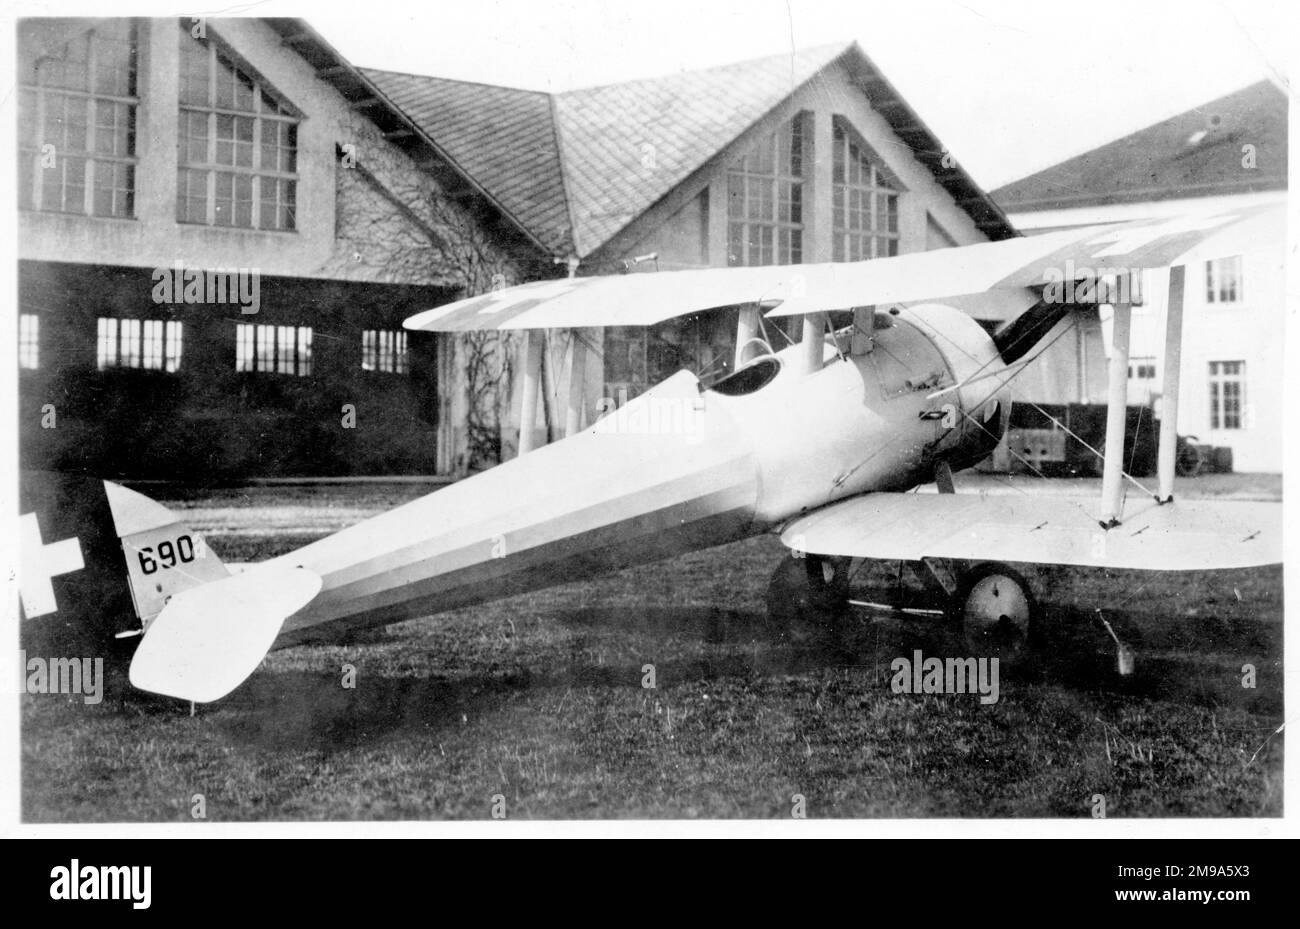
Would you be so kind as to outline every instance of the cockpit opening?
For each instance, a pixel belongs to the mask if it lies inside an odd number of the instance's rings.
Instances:
[[[781,371],[781,361],[775,357],[762,357],[711,385],[708,389],[726,396],[745,396],[756,392],[771,382]]]

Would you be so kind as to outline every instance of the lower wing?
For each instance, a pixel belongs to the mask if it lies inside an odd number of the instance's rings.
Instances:
[[[893,560],[918,560],[929,557],[968,560],[990,560],[1164,571],[1234,569],[1282,562],[1281,503],[1220,500],[1180,500],[1166,504],[1128,505],[1122,525],[1104,530],[1093,513],[1094,499],[1053,495],[1019,494],[1015,495],[874,493],[833,504],[790,523],[781,533],[782,542],[794,550],[811,554]]]

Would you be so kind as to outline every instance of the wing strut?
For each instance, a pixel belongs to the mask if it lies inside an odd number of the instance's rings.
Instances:
[[[759,336],[761,309],[758,304],[747,304],[740,307],[739,311],[736,341],[736,351],[733,369],[738,371],[756,352],[751,343]]]
[[[1177,265],[1170,268],[1164,359],[1165,365],[1161,403],[1161,422],[1158,449],[1158,483],[1157,502],[1162,504],[1172,502],[1176,461],[1179,402],[1182,323],[1185,283],[1185,266]]]
[[[934,464],[934,477],[938,492],[942,494],[952,494],[956,492],[953,475],[950,463],[945,459],[941,459]]]
[[[518,447],[518,454],[522,455],[531,451],[535,444],[535,431],[538,403],[541,392],[541,363],[542,355],[545,350],[545,330],[533,329],[526,333],[524,348],[524,376]]]
[[[575,435],[581,430],[585,399],[586,361],[587,348],[584,334],[582,330],[575,328],[569,330],[569,336],[567,402],[565,429],[565,437]]]
[[[824,312],[815,312],[804,315],[802,329],[802,360],[803,374],[812,374],[822,369],[825,349],[825,333],[828,327],[828,315]]]
[[[1119,525],[1122,513],[1123,463],[1127,405],[1127,388],[1132,307],[1134,301],[1140,302],[1136,272],[1132,272],[1131,278],[1114,280],[1113,321],[1112,350],[1109,367],[1107,409],[1100,518],[1102,528],[1112,528]],[[1112,281],[1106,281],[1105,286],[1112,286]]]

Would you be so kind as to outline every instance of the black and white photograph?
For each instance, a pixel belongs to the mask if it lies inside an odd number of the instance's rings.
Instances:
[[[174,826],[190,835],[237,824],[447,828],[630,831],[655,823],[732,830],[1012,829],[1229,828],[1248,837],[1284,829],[1284,483],[1288,468],[1287,364],[1297,297],[1288,220],[1289,4],[1264,0],[1038,3],[1016,0],[486,1],[480,3],[254,4],[219,12],[20,3],[10,17],[4,118],[15,185],[6,215],[4,565],[9,655],[0,664],[14,727],[4,760],[13,836],[69,825]]]

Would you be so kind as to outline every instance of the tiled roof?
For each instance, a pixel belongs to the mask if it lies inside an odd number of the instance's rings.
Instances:
[[[453,155],[459,165],[492,192],[495,198],[555,254],[569,255],[574,249],[550,94],[422,76],[361,69],[394,103]]]
[[[1287,186],[1287,97],[1267,79],[997,189],[989,195],[1006,211],[1025,211],[1281,189]],[[1246,145],[1254,146],[1255,168],[1245,168]]]
[[[361,68],[363,75],[471,175],[524,226],[557,255],[589,256],[817,74],[840,59],[889,123],[991,239],[1015,235],[1004,215],[959,167],[939,167],[943,147],[854,43],[839,43],[712,68],[555,94],[535,92]]]
[[[849,47],[843,43],[707,69],[557,94],[556,111],[579,254],[589,254],[661,198]]]

